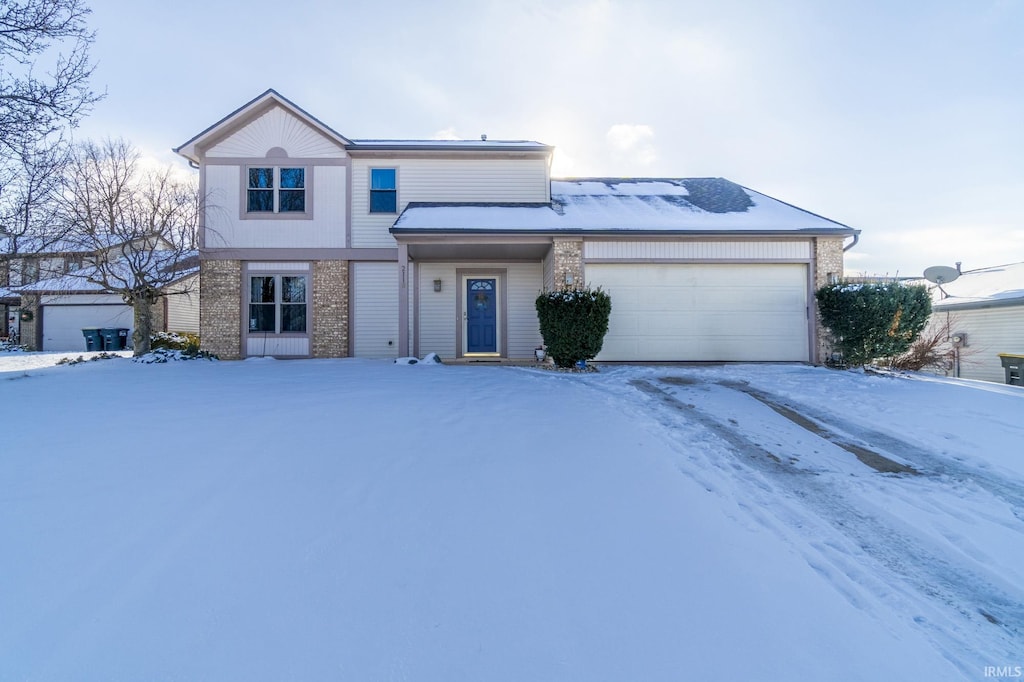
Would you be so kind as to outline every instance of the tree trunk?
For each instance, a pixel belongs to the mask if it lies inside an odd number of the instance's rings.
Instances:
[[[152,328],[153,322],[152,306],[146,302],[145,297],[140,296],[133,299],[133,304],[135,327],[132,337],[135,357],[149,353],[151,349]]]

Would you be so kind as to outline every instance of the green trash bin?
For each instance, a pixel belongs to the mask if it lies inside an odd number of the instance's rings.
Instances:
[[[127,337],[128,329],[122,328],[104,328],[100,330],[103,342],[103,350],[110,351],[114,351],[125,350],[127,346]]]
[[[103,340],[100,329],[96,328],[83,328],[82,332],[85,339],[87,351],[98,351],[103,349]]]

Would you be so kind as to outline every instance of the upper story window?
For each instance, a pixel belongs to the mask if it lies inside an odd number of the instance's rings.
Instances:
[[[305,168],[287,167],[249,167],[248,174],[246,211],[250,213],[304,213],[306,209],[306,195]]]
[[[372,168],[370,172],[370,213],[397,213],[397,197],[396,168]]]

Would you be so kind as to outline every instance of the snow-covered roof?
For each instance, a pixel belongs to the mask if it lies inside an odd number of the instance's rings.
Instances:
[[[473,203],[410,203],[391,229],[394,234],[442,232],[487,233],[526,233],[566,231],[588,233],[627,232],[681,233],[781,233],[800,232],[856,234],[857,230],[720,178],[656,179],[581,178],[551,181],[551,203],[517,204]]]
[[[60,237],[20,236],[16,238],[17,251],[19,255],[33,256],[39,255],[75,253],[90,253],[100,249],[106,249],[125,244],[128,240],[123,237],[107,233],[90,237],[70,235]],[[9,237],[0,237],[0,253],[11,253],[13,238]]]
[[[937,286],[929,283],[933,297],[933,307],[937,309],[946,309],[984,307],[1007,305],[1024,305],[1024,262],[978,269],[964,272],[954,281],[942,284],[941,289]]]
[[[99,272],[95,266],[88,266],[63,275],[12,288],[16,294],[25,293],[73,292],[83,293],[104,291],[102,286],[89,280],[91,278],[98,279]],[[152,258],[147,265],[147,270],[160,275],[159,280],[164,284],[174,283],[199,272],[198,251],[192,251],[183,256],[172,251],[150,251]],[[110,264],[117,278],[128,278],[133,272],[127,260],[123,259]],[[172,275],[171,279],[167,278],[168,273]]]

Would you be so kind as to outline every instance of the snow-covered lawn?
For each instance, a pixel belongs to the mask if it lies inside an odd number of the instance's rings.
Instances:
[[[1024,664],[1024,390],[990,384],[876,376],[799,366],[607,367],[597,374],[568,375],[528,368],[406,365],[360,360],[187,362],[143,366],[123,358],[56,367],[52,354],[0,354],[0,680],[982,680]]]

